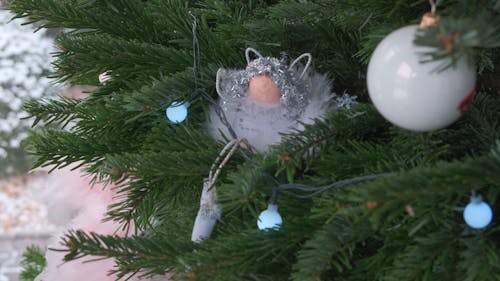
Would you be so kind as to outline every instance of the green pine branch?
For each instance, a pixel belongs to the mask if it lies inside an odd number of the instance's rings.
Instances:
[[[24,110],[29,113],[29,117],[34,117],[33,126],[35,126],[41,122],[47,125],[51,124],[55,124],[60,125],[63,127],[67,126],[69,122],[74,121],[77,117],[77,108],[81,101],[74,99],[63,97],[58,97],[58,99],[45,100],[36,100],[34,99],[26,101],[23,106]]]
[[[134,274],[147,267],[151,269],[149,273],[159,273],[155,268],[161,268],[167,271],[172,268],[176,261],[176,254],[183,251],[188,251],[192,246],[179,239],[173,239],[171,235],[167,241],[166,236],[156,236],[156,241],[142,237],[136,237],[122,238],[115,236],[106,236],[93,233],[88,233],[81,231],[71,231],[66,235],[61,243],[67,248],[57,250],[67,252],[64,260],[69,261],[87,256],[97,256],[117,259],[119,269],[112,273],[118,273],[118,277],[120,278],[130,274]]]
[[[465,9],[458,9],[449,15],[445,14],[436,27],[429,28],[420,32],[415,40],[416,45],[432,47],[431,51],[427,52],[422,59],[424,61],[433,61],[446,59],[450,59],[442,62],[443,67],[448,67],[453,66],[459,58],[466,57],[471,63],[476,60],[478,48],[489,49],[500,47],[500,5],[495,1],[490,1],[483,3],[468,1]],[[447,11],[452,10],[448,8]]]
[[[79,0],[66,0],[62,1],[46,0],[40,1],[15,1],[10,8],[15,12],[17,18],[27,18],[29,23],[42,22],[40,28],[72,28],[101,33],[105,33],[119,37],[154,43],[167,43],[176,37],[174,30],[173,19],[184,18],[179,14],[180,8],[185,8],[185,1],[155,1],[151,3],[144,3],[144,1],[129,1],[125,0],[111,1],[98,1],[86,2]]]
[[[58,60],[54,63],[58,69],[57,76],[63,79],[71,79],[74,81],[95,81],[100,73],[106,71],[110,71],[115,76],[121,76],[121,78],[127,80],[136,78],[159,77],[158,75],[163,74],[165,75],[174,72],[179,71],[192,64],[192,58],[188,52],[156,44],[143,43],[141,41],[119,38],[108,35],[92,33],[70,33],[58,36],[57,43],[62,50],[58,55]]]
[[[328,270],[333,269],[338,272],[342,272],[353,268],[351,261],[355,252],[356,244],[366,240],[372,234],[370,225],[366,221],[352,222],[345,219],[339,216],[315,233],[313,237],[305,242],[298,254],[298,261],[294,266],[294,272],[292,275],[292,280],[312,280],[320,278],[321,275]]]
[[[20,280],[25,281],[34,281],[37,276],[43,271],[46,266],[47,262],[45,258],[44,254],[41,249],[35,246],[29,246],[23,254],[23,258],[21,262],[23,269],[20,275]]]

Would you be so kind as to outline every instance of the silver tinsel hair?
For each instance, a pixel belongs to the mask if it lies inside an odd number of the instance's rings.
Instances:
[[[246,68],[241,70],[221,69],[217,72],[217,91],[220,97],[219,104],[225,115],[228,122],[238,138],[245,138],[258,152],[266,152],[271,144],[280,143],[282,134],[303,129],[303,124],[312,123],[317,118],[321,118],[332,106],[332,99],[334,95],[331,91],[331,82],[326,76],[309,70],[311,55],[306,53],[300,56],[289,65],[285,59],[278,59],[270,57],[264,57],[253,49],[247,49],[246,56],[248,64]],[[257,75],[266,75],[271,78],[281,93],[280,102],[276,104],[259,104],[248,98],[248,92],[250,80]],[[220,119],[215,108],[211,108],[210,119],[208,126],[209,132],[215,139],[222,140],[226,137],[231,137],[226,127]],[[306,65],[300,68],[295,65],[304,58],[308,58]],[[256,59],[250,60],[250,51],[257,55]]]
[[[281,93],[280,103],[282,110],[282,116],[289,119],[297,119],[303,112],[308,103],[308,97],[310,97],[310,90],[307,84],[304,80],[304,75],[311,61],[309,61],[301,76],[297,75],[298,70],[295,68],[295,64],[304,57],[310,57],[310,54],[305,54],[297,59],[289,66],[284,58],[280,60],[270,57],[262,57],[258,52],[250,48],[246,51],[248,66],[243,70],[226,71],[223,79],[219,79],[220,75],[218,75],[218,92],[223,101],[222,108],[226,109],[235,105],[248,96],[248,91],[250,80],[256,76],[265,75],[271,78]],[[258,59],[250,60],[249,55],[250,50],[258,55]]]

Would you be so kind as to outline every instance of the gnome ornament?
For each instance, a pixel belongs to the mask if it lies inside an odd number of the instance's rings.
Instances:
[[[303,54],[297,58],[289,65],[284,58],[280,59],[269,57],[263,57],[256,49],[248,48],[246,52],[247,66],[244,70],[219,69],[217,73],[217,92],[220,98],[218,104],[228,122],[222,121],[215,106],[211,108],[211,117],[208,126],[209,132],[213,138],[223,141],[228,138],[235,137],[239,139],[246,139],[257,152],[264,153],[268,151],[270,145],[281,142],[281,134],[303,129],[303,124],[313,123],[314,119],[323,117],[332,106],[332,94],[330,82],[326,76],[310,70],[312,56],[308,53]],[[302,59],[307,59],[306,66],[297,66]],[[228,126],[232,129],[236,136],[230,136]],[[252,52],[257,58],[252,60],[250,56]]]

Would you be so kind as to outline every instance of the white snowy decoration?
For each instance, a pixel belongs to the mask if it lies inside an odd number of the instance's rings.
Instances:
[[[374,51],[369,64],[367,74],[367,84],[370,97],[378,111],[390,122],[400,127],[414,131],[430,131],[443,128],[454,122],[461,116],[461,112],[465,105],[472,100],[476,81],[476,68],[464,58],[460,58],[454,66],[442,71],[437,71],[442,61],[435,61],[421,64],[421,54],[432,50],[430,48],[417,46],[413,42],[419,26],[415,25],[409,25],[394,31],[384,38]]]
[[[246,50],[247,65],[246,69],[241,70],[219,69],[217,76],[217,91],[220,97],[219,104],[230,126],[234,131],[238,139],[246,139],[258,152],[263,153],[267,152],[270,145],[279,143],[281,139],[281,134],[303,129],[303,124],[313,123],[315,118],[321,118],[331,109],[334,95],[331,90],[331,83],[326,76],[310,70],[312,56],[307,53],[300,56],[288,65],[284,59],[264,57],[254,49],[250,48]],[[217,112],[217,108],[211,107],[208,131],[213,138],[223,141],[232,137]],[[307,57],[307,64],[303,67],[297,67],[298,62]],[[258,57],[253,60],[249,59],[251,51]]]
[[[358,96],[352,96],[344,92],[342,96],[340,96],[336,97],[336,104],[338,108],[342,108],[351,109],[351,107],[357,104],[358,104],[357,97]]]
[[[46,37],[40,32],[34,33],[32,27],[22,26],[19,20],[10,21],[13,16],[10,12],[0,10],[0,174],[12,172],[15,168],[19,168],[26,165],[23,155],[21,145],[22,141],[27,135],[27,128],[31,125],[32,120],[20,119],[27,116],[22,108],[23,100],[30,98],[40,98],[47,94],[54,93],[56,89],[49,79],[45,77],[50,68],[51,54],[54,50],[52,40]]]

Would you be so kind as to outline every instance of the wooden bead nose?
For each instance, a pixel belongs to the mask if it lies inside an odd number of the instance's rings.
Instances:
[[[258,103],[269,104],[277,104],[280,100],[281,94],[279,90],[276,85],[269,76],[265,75],[257,75],[250,80],[249,85],[249,98],[254,101]]]

